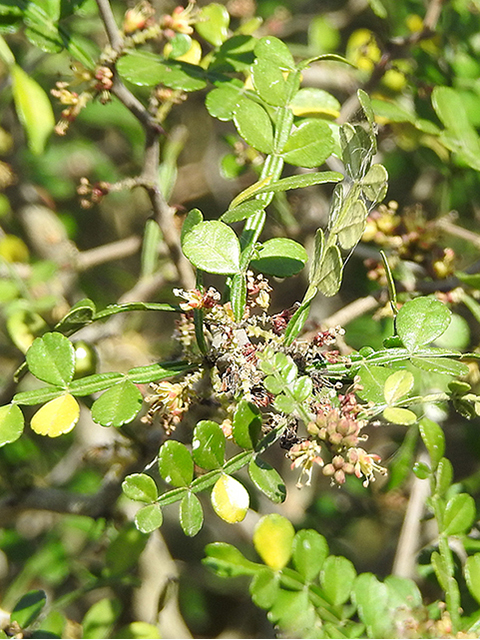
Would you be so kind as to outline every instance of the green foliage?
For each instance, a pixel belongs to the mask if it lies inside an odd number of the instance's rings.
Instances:
[[[243,5],[191,4],[160,16],[147,2],[126,10],[117,0],[0,2],[0,54],[7,87],[1,107],[0,148],[7,160],[0,165],[0,341],[1,345],[0,476],[5,529],[0,538],[5,564],[2,607],[11,613],[4,636],[61,637],[72,633],[64,611],[76,618],[75,634],[82,637],[163,637],[168,630],[134,618],[133,588],[159,593],[151,621],[171,610],[172,581],[166,557],[149,561],[165,540],[187,567],[180,579],[180,601],[186,621],[210,620],[192,636],[218,636],[223,604],[242,587],[200,579],[189,563],[200,554],[193,537],[207,544],[204,564],[221,578],[247,576],[251,600],[280,635],[295,637],[477,637],[480,597],[477,522],[478,471],[467,471],[478,458],[478,435],[467,422],[480,416],[478,364],[479,282],[475,260],[479,157],[478,36],[472,6],[458,1],[421,17],[418,2],[369,1],[383,36],[363,27],[363,17],[323,12],[308,17],[308,34],[299,34],[288,16],[288,3],[258,2],[264,21]],[[430,487],[422,513],[406,516],[397,559],[418,521],[434,518],[438,534],[410,553],[408,577],[400,577],[398,566],[381,581],[371,570],[389,562],[401,517],[384,517],[407,502],[409,483]],[[34,508],[65,514],[51,526],[32,520],[31,532],[20,516]],[[215,163],[222,134],[229,150],[219,163],[233,183],[222,182]],[[272,629],[245,627],[235,635],[271,635]],[[313,496],[295,500],[296,487],[314,484]],[[335,297],[342,309],[329,318],[325,298]],[[49,93],[63,105],[56,128]],[[249,560],[234,544],[260,556],[261,562]],[[148,583],[166,565],[162,586]],[[471,465],[458,460],[459,440]],[[445,214],[458,209],[462,227]],[[211,615],[205,603],[219,594]],[[358,315],[377,306],[377,315]],[[386,453],[386,468],[375,448]],[[380,479],[377,492],[367,488]]]

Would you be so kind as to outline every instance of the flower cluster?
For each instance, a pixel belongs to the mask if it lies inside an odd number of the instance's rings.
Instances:
[[[300,469],[299,485],[310,484],[314,467],[321,467],[323,474],[339,485],[344,483],[348,474],[363,478],[365,486],[375,479],[375,473],[385,473],[377,454],[369,453],[359,445],[368,438],[361,432],[367,422],[360,417],[362,409],[356,394],[358,382],[341,393],[342,384],[328,379],[328,363],[347,358],[333,348],[338,337],[345,333],[340,326],[317,332],[309,340],[298,340],[286,347],[283,334],[294,309],[272,315],[268,313],[271,289],[266,277],[247,273],[247,308],[241,321],[236,320],[230,303],[222,303],[220,294],[213,288],[187,290],[177,289],[173,291],[182,301],[179,305],[183,313],[176,326],[175,337],[182,346],[184,358],[197,363],[199,371],[210,374],[211,387],[197,385],[196,391],[192,392],[193,374],[188,374],[182,381],[156,383],[147,401],[152,404],[143,421],[151,423],[158,415],[168,434],[180,422],[191,405],[192,398],[202,393],[213,394],[204,399],[223,409],[223,423],[230,425],[237,403],[243,399],[255,404],[265,415],[264,429],[267,433],[272,423],[289,436],[280,438],[280,445],[286,449],[292,468]],[[196,344],[195,314],[201,311],[202,325],[207,351],[201,354]],[[306,437],[297,434],[302,422],[306,429]],[[274,376],[273,363],[280,368]]]
[[[201,378],[203,373],[202,371],[187,374],[181,381],[177,382],[162,381],[157,383],[151,383],[152,393],[144,399],[150,405],[148,412],[140,419],[147,424],[152,424],[155,418],[160,418],[160,421],[167,435],[171,434],[181,421],[184,415],[189,409],[191,404],[196,397],[195,386]]]
[[[80,179],[80,184],[77,189],[77,193],[81,196],[80,204],[84,209],[90,208],[94,205],[99,203],[103,197],[109,193],[111,189],[111,185],[104,181],[102,181],[91,184],[85,176]]]

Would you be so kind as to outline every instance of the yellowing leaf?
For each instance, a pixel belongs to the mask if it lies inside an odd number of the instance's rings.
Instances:
[[[13,96],[16,110],[19,118],[27,134],[29,147],[32,152],[37,155],[43,152],[46,142],[54,127],[55,121],[52,107],[48,96],[41,86],[25,72],[22,68],[15,64],[11,68],[12,84]]]
[[[212,506],[219,517],[229,523],[234,523],[242,521],[245,517],[249,506],[249,495],[245,488],[242,484],[232,477],[227,475],[222,475],[215,484],[211,496]]]
[[[388,407],[383,411],[383,415],[386,420],[395,424],[405,425],[409,425],[413,424],[417,421],[417,417],[415,413],[408,409],[402,408],[392,407]]]
[[[253,539],[254,545],[257,552],[265,563],[274,570],[279,570],[286,566],[291,556],[292,551],[292,547],[295,531],[293,526],[288,519],[278,514],[269,514],[260,520],[255,529]]]
[[[40,435],[45,435],[51,437],[56,437],[69,432],[74,428],[79,418],[80,408],[75,398],[70,394],[65,394],[50,401],[39,409],[34,415],[31,420],[31,427],[34,432]]]

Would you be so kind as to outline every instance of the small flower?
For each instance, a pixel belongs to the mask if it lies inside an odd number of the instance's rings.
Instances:
[[[380,456],[376,454],[367,453],[363,448],[353,448],[348,451],[348,461],[354,465],[354,472],[357,478],[365,477],[363,484],[364,488],[368,486],[370,482],[375,480],[374,471],[384,475],[388,472],[385,468],[378,464],[381,460]]]
[[[149,2],[143,1],[133,8],[126,11],[123,24],[123,30],[125,34],[129,35],[138,30],[140,30],[150,25],[151,19],[155,12],[153,8]]]
[[[167,30],[171,30],[173,34],[178,33],[189,35],[193,34],[193,29],[191,25],[196,23],[198,21],[196,8],[194,0],[191,0],[188,4],[186,8],[179,6],[175,8],[171,15],[164,15],[163,22],[164,26]]]
[[[301,473],[298,481],[296,485],[300,489],[303,485],[303,479],[306,478],[305,486],[310,486],[313,469],[313,465],[316,464],[322,467],[324,462],[320,454],[322,453],[321,447],[316,443],[309,440],[305,440],[292,446],[287,455],[287,457],[292,460],[291,469],[301,467]]]
[[[182,298],[187,301],[179,305],[183,312],[187,312],[196,309],[210,309],[216,305],[220,300],[220,294],[211,286],[205,293],[197,289],[185,290],[177,288],[173,290],[174,295]]]

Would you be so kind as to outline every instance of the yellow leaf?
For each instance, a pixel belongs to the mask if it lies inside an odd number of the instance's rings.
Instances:
[[[242,484],[232,477],[227,475],[222,475],[218,480],[214,486],[211,497],[212,505],[218,516],[228,523],[234,523],[242,521],[245,517],[249,506],[249,495],[245,488]]]
[[[74,428],[79,418],[80,408],[75,398],[70,394],[65,394],[50,401],[39,409],[34,415],[31,420],[31,427],[34,432],[40,435],[45,435],[51,437],[56,437],[69,432]]]
[[[254,545],[257,552],[265,563],[273,570],[279,570],[286,566],[291,556],[293,539],[295,534],[294,528],[288,519],[278,514],[269,514],[261,519],[255,528],[253,539]]]

